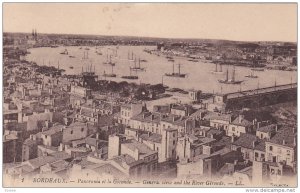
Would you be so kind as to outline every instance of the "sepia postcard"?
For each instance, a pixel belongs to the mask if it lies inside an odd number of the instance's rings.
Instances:
[[[2,184],[3,188],[70,187],[141,187],[278,188],[298,188],[297,142],[297,3],[99,3],[22,3],[4,2],[3,6],[2,31],[3,70],[2,109],[3,116],[2,147]]]

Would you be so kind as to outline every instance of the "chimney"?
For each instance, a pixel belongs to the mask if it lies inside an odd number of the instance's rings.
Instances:
[[[293,143],[295,147],[297,144],[297,137],[295,135],[294,138]]]
[[[244,117],[245,116],[240,114],[238,118],[239,123],[241,123],[244,118]]]
[[[257,141],[255,139],[252,143],[252,145],[253,149],[254,149],[257,143]]]
[[[234,166],[236,166],[238,162],[238,160],[236,158],[234,161]]]
[[[174,123],[176,119],[174,115],[173,117],[173,121]]]
[[[100,139],[99,133],[96,133],[96,139]]]
[[[151,132],[148,132],[148,137],[152,136],[151,135]]]
[[[286,145],[286,143],[285,139],[283,139],[282,144],[285,145]]]
[[[233,134],[231,137],[231,142],[232,144],[235,140],[235,136]]]
[[[60,143],[58,150],[59,151],[64,151],[65,149],[65,145],[62,143]]]
[[[144,112],[142,116],[143,118],[144,120],[145,118],[145,114]]]
[[[277,133],[278,131],[278,125],[276,123],[275,130]]]
[[[45,126],[46,128],[50,128],[50,125],[49,120],[46,120],[45,122]]]

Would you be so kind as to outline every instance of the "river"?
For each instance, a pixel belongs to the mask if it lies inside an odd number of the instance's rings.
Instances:
[[[250,78],[244,77],[250,73],[250,68],[237,66],[235,68],[235,80],[244,80],[241,85],[225,84],[218,83],[218,79],[225,79],[225,74],[214,74],[211,72],[215,70],[215,64],[209,63],[188,61],[187,58],[175,57],[175,73],[179,70],[176,64],[181,63],[181,73],[187,73],[187,78],[179,78],[163,76],[166,73],[172,73],[173,63],[168,61],[164,56],[159,56],[150,54],[143,51],[145,48],[150,49],[154,49],[154,47],[144,46],[106,46],[104,47],[89,47],[89,51],[85,49],[86,47],[61,47],[54,48],[46,47],[29,49],[30,54],[26,56],[26,60],[35,62],[39,65],[48,65],[58,67],[66,70],[65,74],[77,74],[81,73],[83,67],[85,71],[88,65],[93,65],[92,69],[99,75],[99,79],[104,79],[102,75],[104,71],[111,74],[111,66],[107,64],[103,64],[107,59],[107,55],[113,55],[111,60],[117,63],[113,70],[117,77],[115,78],[106,78],[117,82],[124,81],[140,83],[147,83],[154,84],[163,83],[168,86],[184,89],[198,89],[207,92],[220,92],[224,93],[233,92],[241,90],[246,90],[271,86],[283,84],[287,84],[297,82],[297,72],[293,71],[284,71],[274,70],[256,71],[255,74],[259,78]],[[147,62],[141,62],[141,66],[147,70],[140,72],[132,72],[132,75],[139,75],[139,80],[126,80],[119,77],[130,74],[129,66],[134,67],[134,62],[128,60],[128,54],[131,57],[132,52],[136,58],[147,60]],[[222,69],[225,73],[228,68],[230,79],[232,75],[233,66],[226,66],[224,65]],[[59,54],[66,49],[68,50],[69,55]],[[103,53],[103,55],[98,55],[95,51]],[[88,59],[83,59],[85,51],[85,58],[88,54]],[[74,58],[69,57],[71,54]]]

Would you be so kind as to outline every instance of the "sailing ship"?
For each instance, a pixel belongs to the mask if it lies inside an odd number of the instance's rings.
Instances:
[[[85,49],[86,50],[90,50],[87,46]]]
[[[255,71],[251,70],[250,74],[245,76],[245,77],[250,78],[258,78],[258,76],[254,74],[254,72]]]
[[[133,76],[131,72],[132,70],[130,66],[130,75],[123,76],[120,78],[127,79],[138,79],[138,76],[134,75]]]
[[[181,64],[177,64],[178,66],[178,71],[176,74],[174,71],[174,61],[173,63],[173,72],[171,73],[165,73],[165,76],[176,77],[180,78],[184,78],[188,75],[186,74],[184,74],[180,72],[181,66]]]
[[[211,71],[211,73],[216,74],[223,74],[222,68],[222,64],[219,64],[219,68],[218,70],[218,65],[216,62],[215,69],[214,71]]]
[[[232,79],[229,79],[228,75],[229,73],[227,68],[226,75],[226,76],[224,80],[218,80],[219,83],[228,84],[240,84],[244,81],[242,80],[235,80],[235,68],[233,68]]]
[[[66,48],[64,51],[59,54],[68,55],[68,50]]]
[[[138,61],[138,66],[136,66],[136,58],[134,61],[134,67],[131,69],[134,71],[145,71],[145,68],[142,68],[140,63],[141,63],[140,57]]]
[[[116,77],[116,74],[113,73],[113,67],[115,66],[111,66],[111,73],[110,74],[106,74],[106,73],[104,70],[103,76],[106,77]]]

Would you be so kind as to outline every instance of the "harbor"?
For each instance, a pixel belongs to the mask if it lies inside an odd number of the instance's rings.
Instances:
[[[288,84],[292,82],[296,82],[295,78],[291,80],[291,77],[296,77],[297,71],[286,71],[262,69],[255,69],[255,75],[259,78],[248,78],[251,68],[247,67],[227,65],[226,64],[218,65],[216,73],[216,64],[200,61],[196,62],[190,61],[185,57],[172,57],[174,61],[174,70],[177,74],[178,68],[177,64],[181,63],[181,73],[188,74],[185,78],[165,76],[166,73],[172,73],[172,61],[162,55],[159,56],[145,52],[144,50],[155,50],[156,46],[117,46],[102,46],[101,48],[91,47],[86,47],[80,50],[80,46],[69,46],[67,47],[57,47],[53,48],[45,47],[29,49],[30,54],[27,53],[26,60],[35,62],[39,65],[48,65],[56,67],[59,60],[61,64],[61,68],[65,69],[67,74],[74,75],[81,73],[82,67],[92,64],[95,66],[95,73],[99,76],[99,80],[104,79],[119,82],[126,80],[121,76],[130,76],[129,68],[134,69],[143,68],[147,70],[131,70],[132,75],[138,76],[138,78],[126,79],[129,82],[141,83],[158,84],[162,83],[171,88],[181,88],[187,90],[192,89],[196,89],[211,93],[218,92],[226,93],[249,89],[256,89],[258,84],[262,87],[274,86],[275,82],[279,85],[282,84]],[[223,84],[218,81],[224,79],[227,68],[231,73],[235,67],[235,79],[242,81],[241,84]],[[66,55],[60,54],[61,51],[67,49],[69,54],[75,57],[71,58]],[[98,55],[94,50],[103,53],[103,55]],[[107,74],[115,74],[117,76],[110,76]],[[111,67],[114,63],[113,73]],[[135,57],[140,59],[140,63],[137,58],[135,63]],[[106,75],[102,76],[105,70]],[[115,51],[117,49],[117,58]]]

